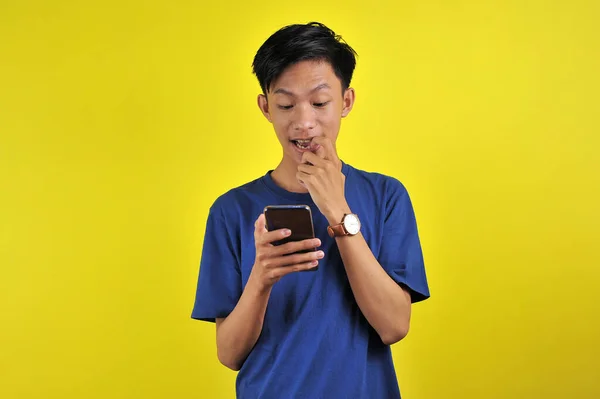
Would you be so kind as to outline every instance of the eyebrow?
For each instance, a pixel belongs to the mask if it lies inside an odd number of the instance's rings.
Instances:
[[[295,96],[295,94],[288,90],[281,88],[276,89],[273,94],[284,94],[290,96]],[[322,83],[317,86],[310,91],[310,93],[316,92],[316,91],[324,89],[330,89],[331,87],[326,83]]]

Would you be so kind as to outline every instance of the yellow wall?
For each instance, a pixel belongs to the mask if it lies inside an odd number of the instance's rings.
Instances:
[[[265,38],[283,24],[321,20],[343,35],[360,55],[353,85],[358,93],[355,109],[343,125],[338,148],[343,159],[361,168],[388,173],[402,180],[411,192],[418,218],[433,298],[415,307],[411,334],[393,349],[402,391],[407,399],[599,398],[599,242],[600,237],[599,92],[600,49],[598,1],[402,1],[395,6],[368,2],[234,2],[216,10],[192,1],[41,2],[4,0],[0,6],[0,398],[233,398],[235,374],[219,365],[215,357],[214,326],[190,320],[207,208],[225,190],[261,175],[280,159],[276,137],[254,104],[259,88],[249,68],[255,51]]]

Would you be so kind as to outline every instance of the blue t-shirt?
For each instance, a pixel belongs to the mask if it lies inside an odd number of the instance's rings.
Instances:
[[[196,298],[191,318],[214,322],[215,318],[227,316],[235,307],[247,282],[255,260],[254,223],[266,205],[305,204],[311,207],[316,235],[322,242],[321,248],[325,253],[317,271],[290,273],[274,284],[268,303],[261,335],[238,373],[236,385],[237,397],[242,399],[321,398],[384,399],[401,397],[390,349],[365,319],[354,298],[335,240],[327,235],[328,223],[308,194],[288,192],[274,182],[269,171],[262,177],[230,191],[219,197],[210,208],[202,252]],[[398,180],[381,174],[365,172],[343,162],[342,171],[346,176],[345,196],[351,210],[359,216],[362,225],[361,232],[376,258],[392,279],[408,288],[414,303],[428,298],[429,292],[414,212],[406,189]]]

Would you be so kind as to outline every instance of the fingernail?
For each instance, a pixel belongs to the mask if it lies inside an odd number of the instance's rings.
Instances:
[[[316,260],[315,260],[311,262],[311,265],[315,266],[318,265],[318,261]]]
[[[291,230],[287,229],[284,229],[283,231],[283,235],[286,236],[287,236],[291,234]]]
[[[321,245],[321,241],[319,239],[315,239],[313,242],[315,246],[319,246]]]
[[[319,258],[323,258],[324,256],[324,252],[322,251],[318,251],[317,253],[317,257]]]

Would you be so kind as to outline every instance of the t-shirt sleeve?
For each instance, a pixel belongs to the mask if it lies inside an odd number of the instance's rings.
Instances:
[[[195,300],[191,318],[199,320],[214,322],[216,318],[227,317],[236,305],[242,292],[242,285],[239,261],[236,252],[236,237],[231,225],[225,222],[223,215],[219,209],[213,206],[210,210],[207,221],[201,257]]]
[[[424,260],[418,232],[414,210],[408,193],[404,186],[397,180],[393,180],[387,191],[387,200],[385,210],[384,229],[379,261],[382,266],[395,281],[409,290],[412,302],[418,302],[429,298],[430,294],[424,264]]]

